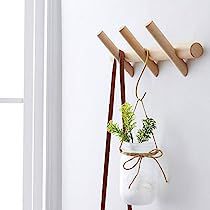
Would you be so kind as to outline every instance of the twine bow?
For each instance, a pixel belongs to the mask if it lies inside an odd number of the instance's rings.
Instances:
[[[164,171],[159,162],[157,159],[161,157],[162,157],[163,153],[161,150],[156,148],[146,153],[136,153],[121,151],[122,154],[129,156],[131,156],[132,157],[123,164],[123,168],[126,170],[131,170],[135,168],[138,164],[138,169],[136,174],[132,180],[128,188],[130,189],[132,184],[133,184],[138,175],[139,175],[140,171],[141,163],[143,158],[150,158],[154,160],[158,165],[160,169],[161,170],[163,175],[166,182],[167,183],[168,181]],[[126,167],[127,164],[133,160],[134,160],[137,159],[137,161],[130,167]]]

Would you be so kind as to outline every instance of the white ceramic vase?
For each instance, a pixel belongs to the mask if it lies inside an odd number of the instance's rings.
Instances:
[[[122,198],[127,204],[132,205],[146,205],[151,204],[154,200],[156,196],[157,180],[158,173],[157,168],[153,159],[149,158],[143,158],[141,164],[140,172],[134,181],[130,188],[128,187],[137,173],[138,165],[130,170],[125,170],[122,165],[128,160],[133,157],[121,154],[120,166],[120,193]],[[155,148],[153,141],[149,141],[140,144],[138,143],[123,143],[123,148],[122,146],[123,151],[129,152],[133,152],[142,153],[148,152]],[[138,159],[137,158],[130,161],[126,164],[126,168],[132,167]]]

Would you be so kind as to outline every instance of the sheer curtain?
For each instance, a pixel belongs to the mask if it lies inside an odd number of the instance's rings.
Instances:
[[[61,135],[62,122],[61,115],[62,92],[61,39],[61,5],[60,0],[25,0],[25,50],[24,97],[24,152],[23,195],[23,210],[62,210],[61,201],[62,173],[61,166],[62,148]]]

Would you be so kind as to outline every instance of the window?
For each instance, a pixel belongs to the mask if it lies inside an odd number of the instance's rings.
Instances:
[[[24,0],[9,0],[5,1],[0,1],[0,23],[1,27],[0,42],[0,85],[0,97],[7,98],[19,98],[23,98],[24,76]]]
[[[1,27],[0,38],[0,92],[0,162],[1,169],[0,176],[0,209],[9,210],[13,209],[22,210],[23,205],[22,204],[23,195],[22,191],[23,181],[23,116],[24,72],[24,0],[9,0],[7,1],[0,1],[0,23]]]
[[[61,0],[8,0],[0,2],[0,23],[1,27],[0,40],[0,111],[0,176],[0,209],[9,210],[13,209],[18,210],[43,210],[62,209],[61,204],[62,170],[61,166],[62,148],[61,118],[62,114],[61,106],[62,102],[61,63]]]

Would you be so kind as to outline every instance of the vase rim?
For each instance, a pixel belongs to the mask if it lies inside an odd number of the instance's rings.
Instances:
[[[130,142],[123,142],[123,144],[128,145],[148,145],[153,144],[155,143],[151,140],[147,140],[149,141],[145,141],[141,143],[135,142],[134,143]]]
[[[153,141],[145,141],[147,142],[139,143],[123,142],[122,146],[122,150],[123,148],[124,150],[132,152],[132,151],[136,152],[134,151],[144,152],[148,152],[156,147],[155,146],[155,145]]]

